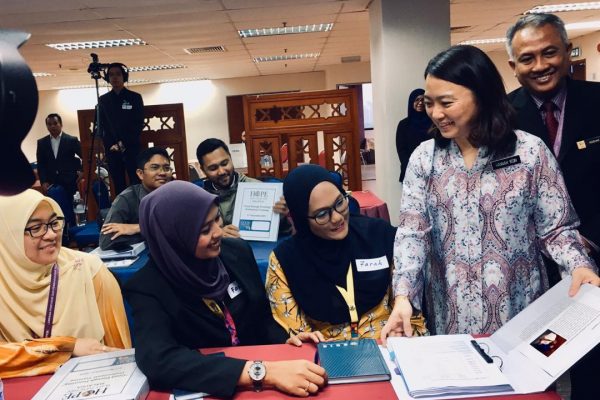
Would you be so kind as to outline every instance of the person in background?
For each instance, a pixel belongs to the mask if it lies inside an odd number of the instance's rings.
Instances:
[[[122,63],[111,63],[107,69],[105,79],[110,83],[112,90],[101,96],[99,101],[100,113],[100,130],[107,158],[110,175],[113,181],[116,196],[127,188],[126,175],[128,176],[130,185],[137,183],[136,172],[136,159],[141,147],[140,138],[144,125],[144,105],[141,95],[126,88],[124,83],[128,81],[129,72]]]
[[[28,190],[18,195],[0,198],[0,262],[0,378],[37,375],[53,373],[72,356],[82,356],[131,347],[129,330],[120,289],[114,277],[98,257],[62,247],[60,239],[65,223],[61,209],[55,201],[33,190]]]
[[[154,147],[143,150],[137,157],[137,168],[136,173],[141,183],[130,186],[117,196],[111,207],[101,228],[100,245],[102,250],[118,249],[120,247],[138,243],[144,240],[140,233],[139,220],[139,205],[142,199],[148,194],[171,180],[172,174],[169,155],[164,148]]]
[[[572,45],[569,41],[563,21],[557,16],[550,14],[530,14],[520,18],[507,32],[507,48],[509,56],[509,63],[522,87],[509,94],[509,98],[517,113],[517,127],[541,138],[552,151],[557,159],[563,173],[566,186],[581,223],[579,228],[588,254],[600,263],[600,193],[589,188],[600,187],[600,146],[597,116],[600,99],[600,83],[571,80],[569,76]],[[597,376],[597,369],[600,364],[600,347],[599,345],[571,369],[572,400],[600,399],[600,390],[590,384]],[[546,259],[552,285],[559,278],[556,264]]]
[[[248,243],[240,239],[223,238],[217,197],[189,182],[174,181],[156,190],[143,199],[140,206],[140,227],[150,250],[150,261],[126,283],[124,290],[128,302],[132,307],[135,321],[136,361],[154,388],[171,389],[175,388],[194,392],[203,391],[219,397],[232,397],[236,390],[253,387],[257,392],[268,386],[298,397],[316,393],[325,383],[325,372],[323,368],[306,360],[271,362],[252,361],[234,358],[204,355],[196,350],[203,348],[288,342],[298,345],[300,340],[322,341],[322,335],[306,334],[290,339],[271,317],[267,300],[254,256]]]
[[[77,179],[82,168],[81,161],[81,146],[78,138],[62,131],[62,119],[59,114],[53,113],[47,116],[45,120],[49,135],[38,140],[36,153],[38,174],[44,193],[59,203],[69,227],[75,226],[75,215],[73,209],[73,197],[77,190]]]
[[[203,187],[210,193],[217,195],[219,198],[219,207],[221,214],[223,225],[224,237],[230,237],[239,238],[240,236],[238,227],[232,224],[238,182],[261,182],[258,180],[247,176],[236,171],[231,158],[231,154],[227,145],[221,140],[214,138],[210,138],[199,144],[196,151],[198,161],[203,172],[206,176]],[[273,211],[281,215],[279,231],[279,236],[289,235],[292,231],[292,227],[287,219],[288,209],[284,198],[283,197],[273,205]]]
[[[413,152],[405,179],[394,252],[395,266],[393,284],[396,300],[391,316],[382,332],[382,340],[389,335],[412,335],[412,327],[407,323],[414,307],[420,308],[424,292],[429,329],[435,334],[491,334],[544,293],[549,286],[541,251],[560,264],[564,276],[572,276],[569,294],[574,295],[583,283],[600,284],[594,263],[587,255],[577,228],[579,222],[571,204],[559,166],[549,150],[539,138],[515,129],[514,112],[505,93],[503,82],[494,64],[485,53],[474,46],[452,46],[435,56],[425,70],[425,104],[427,112],[435,125],[434,139],[423,143]]]
[[[326,339],[378,338],[391,310],[390,289],[394,239],[396,230],[386,220],[350,215],[348,195],[333,179],[329,171],[317,165],[304,165],[291,170],[284,182],[284,195],[287,200],[296,231],[294,235],[280,243],[271,254],[266,277],[266,287],[274,319],[291,335],[303,332],[320,332]],[[419,327],[424,328],[422,320]],[[420,323],[415,319],[415,326]]]
[[[396,147],[401,166],[400,182],[403,182],[410,156],[419,144],[431,138],[428,132],[432,124],[425,110],[423,99],[424,90],[419,88],[412,91],[409,96],[407,117],[399,122],[396,132]]]

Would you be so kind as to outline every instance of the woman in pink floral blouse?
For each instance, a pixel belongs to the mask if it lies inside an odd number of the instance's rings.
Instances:
[[[514,130],[514,113],[506,96],[502,80],[491,60],[480,50],[471,46],[454,46],[432,58],[426,69],[425,107],[435,126],[435,138],[420,145],[411,157],[404,183],[399,226],[396,237],[394,255],[396,267],[393,276],[395,306],[381,336],[412,335],[409,318],[414,308],[424,309],[430,331],[435,334],[468,333],[492,333],[536,299],[549,287],[542,256],[542,252],[559,264],[563,277],[571,275],[573,279],[569,295],[574,295],[582,283],[600,285],[595,266],[586,253],[577,229],[579,222],[572,205],[558,165],[551,152],[539,138],[522,131]]]

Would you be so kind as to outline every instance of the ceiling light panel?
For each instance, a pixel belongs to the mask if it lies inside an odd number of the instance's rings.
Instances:
[[[583,2],[581,3],[561,4],[545,5],[537,6],[531,9],[524,12],[524,14],[543,13],[567,12],[570,11],[595,10],[600,10],[600,2]]]
[[[186,68],[186,66],[181,64],[165,64],[163,65],[156,65],[142,66],[130,67],[129,70],[130,72],[134,72],[153,71],[162,70],[179,69]]]
[[[256,63],[276,61],[284,61],[304,59],[314,59],[319,57],[320,53],[315,53],[293,54],[289,54],[270,56],[256,57],[252,59]]]
[[[460,42],[459,45],[476,45],[493,44],[504,43],[506,42],[506,38],[502,37],[503,38],[478,39],[472,40],[468,40]]]
[[[140,39],[115,39],[113,40],[102,40],[98,41],[78,42],[57,43],[51,44],[46,44],[46,46],[62,51],[78,50],[87,49],[103,48],[122,47],[127,46],[146,45],[146,43]]]
[[[306,33],[321,32],[327,32],[332,30],[334,25],[333,23],[323,23],[319,24],[314,24],[293,26],[289,26],[265,28],[238,30],[239,35],[243,38],[267,36],[282,35]]]
[[[35,77],[51,77],[56,76],[55,74],[44,72],[34,72],[33,75]]]

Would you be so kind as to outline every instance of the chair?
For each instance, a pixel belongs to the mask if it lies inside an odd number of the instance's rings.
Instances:
[[[190,182],[202,188],[204,188],[204,180],[202,179],[197,179]]]
[[[189,172],[189,181],[192,182],[193,182],[200,179],[200,174],[198,170],[192,163],[188,164]]]
[[[274,183],[278,183],[283,182],[283,180],[274,176],[270,176],[266,175],[264,176],[260,176],[255,179],[257,179],[263,182]]]

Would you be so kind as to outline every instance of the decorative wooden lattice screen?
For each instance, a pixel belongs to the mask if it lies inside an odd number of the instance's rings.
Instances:
[[[169,154],[174,172],[179,180],[189,180],[189,176],[186,141],[185,125],[184,121],[183,104],[175,104],[153,105],[144,107],[144,126],[141,136],[141,149],[147,148],[151,142],[154,146],[166,148]],[[84,177],[88,177],[89,162],[91,143],[91,133],[93,128],[94,110],[78,110],[78,119],[83,161]],[[98,157],[100,165],[106,166],[105,151],[100,138],[96,138],[94,142],[94,157]],[[96,219],[97,205],[93,196],[88,196],[88,219]],[[95,169],[97,164],[92,163],[91,167]],[[111,182],[111,193],[115,193]]]
[[[329,170],[336,171],[342,175],[345,188],[352,190],[361,190],[361,178],[359,144],[359,115],[356,92],[352,89],[292,93],[244,97],[244,114],[248,163],[248,175],[253,176],[272,176],[283,178],[289,170],[306,163],[319,163]]]

